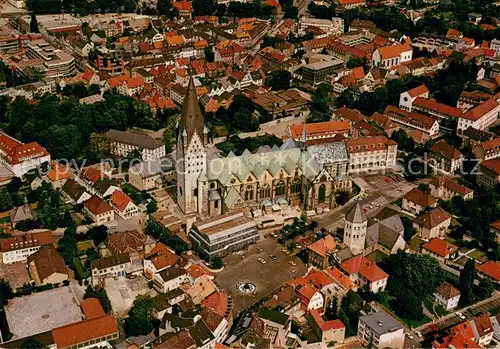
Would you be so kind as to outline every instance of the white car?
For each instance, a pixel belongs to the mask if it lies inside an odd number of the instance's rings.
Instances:
[[[293,261],[289,261],[289,264],[293,266],[294,268],[297,264]]]
[[[423,337],[421,332],[416,330],[413,332],[420,338],[422,338]]]
[[[411,333],[407,332],[405,333],[408,338],[410,339],[414,339],[414,337]]]
[[[455,315],[461,319],[464,320],[467,318],[460,312],[456,312]]]
[[[258,261],[262,264],[266,264],[266,261],[262,258],[258,258]]]

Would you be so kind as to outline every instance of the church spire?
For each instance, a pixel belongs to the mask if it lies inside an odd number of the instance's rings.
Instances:
[[[192,137],[195,131],[203,142],[204,137],[204,118],[201,112],[197,96],[193,78],[191,76],[189,83],[186,95],[183,104],[183,113],[181,118],[179,122],[179,135],[183,135],[187,136],[188,142]]]
[[[300,140],[301,146],[304,150],[306,148],[307,140],[306,127],[306,123],[304,120],[302,134]]]

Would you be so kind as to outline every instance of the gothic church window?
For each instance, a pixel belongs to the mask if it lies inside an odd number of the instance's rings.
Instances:
[[[262,186],[260,190],[260,198],[267,198],[271,196],[271,189],[269,185],[267,184],[266,184]]]
[[[295,179],[294,179],[291,185],[291,193],[299,193],[301,190],[301,184],[299,179],[297,178]]]
[[[276,196],[280,195],[284,195],[285,193],[285,182],[282,180],[280,180],[276,185],[275,190],[275,194]]]

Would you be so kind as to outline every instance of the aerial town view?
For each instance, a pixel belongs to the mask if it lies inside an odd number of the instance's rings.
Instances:
[[[227,348],[256,349],[500,348],[500,0],[0,0],[0,348],[47,349],[220,349]]]

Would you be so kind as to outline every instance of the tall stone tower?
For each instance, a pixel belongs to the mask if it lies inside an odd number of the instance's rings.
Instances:
[[[345,217],[344,233],[344,237],[343,241],[354,255],[360,254],[364,250],[366,238],[368,218],[361,208],[358,201],[348,212]]]
[[[188,89],[183,105],[183,113],[178,126],[176,153],[177,167],[177,202],[182,211],[186,215],[192,215],[201,212],[203,204],[204,184],[199,180],[201,173],[205,174],[207,160],[205,147],[208,141],[208,130],[204,124],[204,118],[201,112],[197,97],[193,79],[191,78],[189,82]]]

